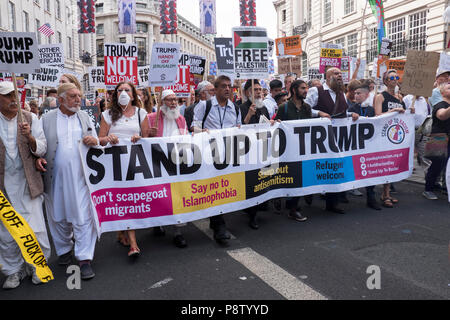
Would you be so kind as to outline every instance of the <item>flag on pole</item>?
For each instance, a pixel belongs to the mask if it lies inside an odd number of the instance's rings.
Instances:
[[[209,74],[210,75],[216,76],[217,74],[217,62],[215,61],[210,61],[210,65]]]
[[[240,20],[241,26],[256,26],[256,0],[240,0]]]
[[[54,34],[54,32],[51,27],[49,23],[45,23],[45,24],[41,26],[38,30],[40,32],[46,36],[48,37]]]
[[[216,34],[216,0],[199,0],[200,10],[200,24],[201,34]]]
[[[368,0],[374,15],[377,20],[378,45],[378,51],[380,50],[382,41],[383,38],[386,37],[385,25],[383,0]]]
[[[95,0],[78,0],[77,4],[78,4],[80,14],[80,18],[79,27],[78,33],[95,33]]]
[[[177,22],[178,18],[177,15],[177,11],[176,0],[160,0],[160,34],[177,34]]]

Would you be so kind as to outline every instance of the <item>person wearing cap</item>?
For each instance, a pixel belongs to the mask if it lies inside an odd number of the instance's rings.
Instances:
[[[432,94],[432,95],[429,100],[432,106],[433,106],[442,101],[444,101],[443,100],[439,87],[443,84],[448,83],[450,78],[450,70],[439,70],[438,68],[436,75],[436,88],[433,89]]]
[[[161,97],[162,104],[160,110],[159,118],[157,118],[158,114],[154,113],[148,114],[147,119],[142,125],[144,137],[168,137],[176,135],[183,135],[188,134],[185,118],[180,113],[180,107],[177,103],[177,98],[175,93],[171,90],[163,90]],[[187,225],[183,223],[174,225],[174,234],[173,243],[179,248],[186,248],[187,243],[181,232],[182,227]],[[164,235],[166,231],[161,227],[155,227],[154,231],[156,235]]]
[[[386,86],[386,90],[376,96],[374,102],[374,108],[376,116],[387,113],[394,112],[404,113],[406,108],[404,103],[401,98],[397,95],[395,91],[398,86],[399,78],[397,71],[394,69],[388,69],[383,75],[383,82]],[[383,193],[381,197],[382,205],[387,208],[393,208],[394,204],[398,203],[398,200],[390,196],[390,184],[383,184]],[[414,113],[413,108],[410,112]]]
[[[109,144],[113,145],[118,143],[120,139],[131,139],[132,142],[137,142],[142,136],[142,125],[145,121],[147,113],[140,98],[137,90],[133,84],[128,82],[120,82],[115,88],[112,94],[110,104],[110,108],[106,110],[102,113],[99,133],[99,143],[103,146]],[[127,247],[130,247],[128,254],[129,258],[139,256],[140,252],[136,239],[135,230],[118,231],[118,242]]]
[[[58,258],[58,264],[66,266],[72,263],[72,251],[79,263],[82,280],[87,280],[96,276],[90,263],[93,259],[97,237],[95,222],[94,218],[95,214],[87,184],[84,175],[79,150],[79,142],[81,141],[88,146],[98,145],[97,135],[94,124],[88,114],[84,111],[80,110],[81,106],[82,94],[74,83],[64,83],[57,88],[59,107],[43,115],[41,120],[47,144],[47,151],[44,159],[40,158],[36,162],[37,168],[44,173],[44,195],[48,224]]]
[[[242,125],[240,111],[230,99],[232,91],[232,86],[230,78],[224,75],[220,75],[216,80],[214,84],[215,92],[215,96],[208,101],[202,101],[195,107],[194,114],[194,120],[192,125],[194,132],[205,132],[209,130],[230,128],[235,127],[239,127]],[[231,237],[227,230],[223,215],[217,215],[210,218],[210,227],[214,232],[214,238],[219,245],[224,246],[228,246],[228,241]]]
[[[41,175],[35,166],[35,159],[44,155],[47,149],[47,144],[41,124],[36,115],[22,110],[22,123],[18,117],[19,107],[17,103],[13,82],[0,82],[0,189],[17,212],[21,214],[33,230],[46,259],[50,258],[51,248],[47,233],[42,206],[44,189]],[[35,273],[34,269],[24,261],[19,247],[2,223],[0,223],[0,262],[2,273],[7,277],[2,288],[11,289],[18,287],[23,279],[28,275],[32,275],[32,281],[35,285],[41,282]]]

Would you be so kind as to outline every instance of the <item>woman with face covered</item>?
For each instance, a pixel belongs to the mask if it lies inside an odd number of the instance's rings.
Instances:
[[[142,108],[142,104],[139,98],[135,87],[132,83],[126,82],[121,82],[115,88],[111,98],[110,108],[103,112],[99,132],[99,141],[102,146],[109,144],[113,145],[118,143],[120,139],[130,139],[133,143],[139,140],[142,135],[142,131],[141,127],[147,116],[147,112]],[[118,241],[125,246],[131,246],[127,256],[137,256],[141,253],[136,241],[135,230],[126,230],[118,233]]]

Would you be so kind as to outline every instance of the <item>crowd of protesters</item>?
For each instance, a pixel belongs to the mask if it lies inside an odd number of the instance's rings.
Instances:
[[[397,70],[388,70],[383,76],[383,88],[378,91],[372,79],[351,80],[345,87],[340,69],[328,68],[324,80],[314,79],[307,83],[290,75],[281,80],[273,79],[265,89],[259,80],[250,80],[234,84],[227,76],[220,76],[212,82],[206,81],[200,82],[189,98],[179,99],[172,90],[163,90],[157,100],[147,89],[137,89],[132,83],[121,82],[103,98],[99,97],[93,103],[101,116],[98,134],[90,117],[81,109],[92,104],[83,96],[82,88],[75,76],[64,74],[58,88],[48,90],[41,106],[34,101],[29,102],[22,113],[24,122],[18,121],[18,105],[13,84],[9,82],[0,82],[0,190],[5,193],[15,209],[20,212],[34,231],[46,258],[50,257],[50,239],[52,239],[59,265],[70,265],[74,258],[79,262],[82,279],[87,280],[96,276],[92,266],[97,238],[93,217],[95,212],[90,200],[90,194],[83,175],[78,149],[79,141],[89,146],[115,144],[125,137],[135,143],[144,138],[191,134],[266,122],[273,124],[278,121],[303,120],[314,118],[350,118],[356,122],[361,117],[374,117],[391,112],[412,112],[415,117],[417,162],[426,167],[424,198],[437,200],[436,189],[446,192],[445,183],[441,180],[450,152],[450,143],[447,152],[435,157],[424,157],[423,144],[426,137],[435,134],[450,135],[450,71],[438,71],[432,97],[402,96]],[[0,264],[6,279],[2,288],[9,289],[17,287],[26,276],[31,276],[34,284],[40,283],[34,269],[24,262],[18,246],[4,226],[0,223]],[[392,208],[400,202],[391,195],[395,189],[392,184],[384,184],[376,197],[376,186],[366,187],[367,206],[372,209]],[[320,194],[325,201],[325,209],[331,213],[345,214],[342,203],[348,203],[347,194],[364,196],[358,189],[345,192]],[[227,246],[230,238],[224,214],[209,218],[215,241],[222,246]],[[117,241],[129,249],[128,256],[134,258],[142,254],[136,239],[136,230],[117,231]],[[288,218],[301,222],[307,221],[306,212],[299,207],[299,196],[285,199]],[[173,231],[173,244],[180,248],[188,247],[183,232],[184,223],[168,228],[154,227],[154,234],[165,235],[166,229]],[[250,229],[259,229],[257,211],[268,209],[266,204],[244,209],[248,216]],[[280,199],[272,199],[273,207],[276,212],[282,210]],[[430,134],[423,133],[425,122],[432,128]],[[314,198],[310,195],[303,198],[310,205]],[[47,232],[45,218],[48,224],[50,238]],[[155,112],[158,104],[160,112]]]

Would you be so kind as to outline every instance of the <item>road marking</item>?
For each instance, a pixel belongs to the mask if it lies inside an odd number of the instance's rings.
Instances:
[[[191,223],[204,233],[212,240],[215,241],[213,233],[213,230],[209,228],[209,218],[205,218],[207,219],[202,219],[194,221]],[[231,239],[236,239],[236,237],[230,233]]]
[[[291,274],[265,257],[259,254],[250,248],[249,247],[227,251],[228,254],[234,259],[239,262],[288,300],[327,300],[327,298],[307,285]]]

